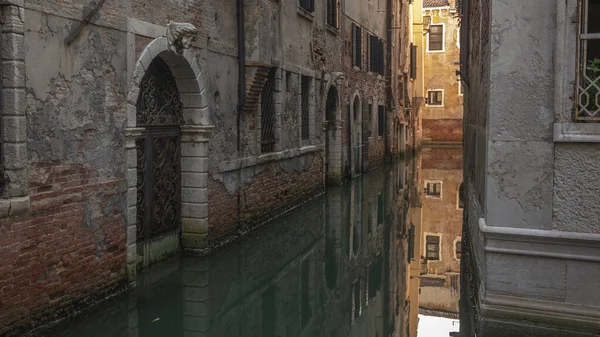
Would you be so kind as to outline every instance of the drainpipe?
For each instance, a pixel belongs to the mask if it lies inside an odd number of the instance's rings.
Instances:
[[[241,128],[241,120],[246,97],[246,90],[245,75],[246,71],[245,66],[245,40],[244,17],[244,0],[237,0],[237,26],[238,34],[237,38],[238,48],[238,109],[236,125],[237,131],[237,146],[238,158],[242,159]],[[241,177],[242,173],[242,167],[240,166],[238,170],[238,184],[237,207],[237,213],[236,218],[238,229],[240,224],[242,181]]]

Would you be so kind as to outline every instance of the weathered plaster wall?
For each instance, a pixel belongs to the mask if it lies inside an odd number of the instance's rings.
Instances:
[[[83,307],[119,287],[125,278],[125,215],[126,199],[124,138],[122,132],[125,119],[126,70],[125,63],[125,32],[99,27],[85,28],[79,37],[69,48],[62,42],[76,22],[47,13],[58,9],[53,4],[46,13],[33,9],[25,9],[25,70],[27,101],[13,103],[26,105],[28,140],[27,162],[31,203],[31,214],[15,218],[5,218],[0,221],[0,243],[2,257],[0,287],[2,291],[0,307],[0,335],[15,327],[26,328]],[[66,16],[80,13],[80,9],[65,6]],[[42,4],[34,1],[27,4],[34,7]]]
[[[554,44],[556,37],[556,6],[541,6],[532,2],[494,1],[492,5],[491,42],[490,98],[488,121],[489,142],[488,147],[488,177],[486,195],[486,220],[489,225],[543,229],[552,229],[552,210],[553,166],[548,164],[554,160],[554,146],[552,139],[554,112]]]

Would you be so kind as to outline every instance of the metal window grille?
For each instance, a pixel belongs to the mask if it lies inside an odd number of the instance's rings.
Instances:
[[[442,105],[443,103],[443,94],[441,90],[434,90],[432,91],[428,91],[428,95],[427,102],[428,105]]]
[[[440,238],[437,236],[426,236],[426,259],[430,261],[436,261],[440,259],[439,253],[440,249],[439,244],[440,246]]]
[[[302,76],[301,81],[301,136],[303,140],[309,139],[309,100],[310,78],[307,76]]]
[[[305,10],[311,12],[311,13],[314,12],[314,0],[299,0],[299,6]]]
[[[439,51],[443,50],[443,41],[444,29],[443,25],[432,25],[430,26],[429,37],[429,42],[428,46],[430,51]]]
[[[428,183],[427,182],[425,191],[427,196],[441,197],[441,183]]]
[[[381,105],[379,105],[378,108],[378,136],[382,136],[384,135],[385,125],[385,107]]]
[[[275,149],[276,138],[275,137],[275,106],[274,102],[275,80],[276,69],[272,68],[269,72],[267,80],[261,92],[261,152],[264,153],[273,152]]]
[[[353,37],[352,36],[353,42],[353,66],[357,66],[359,68],[363,67],[362,66],[362,28],[354,24],[353,25],[352,31]]]
[[[337,29],[339,28],[338,21],[338,9],[337,0],[327,0],[327,24],[332,27]]]
[[[596,19],[600,13],[600,3],[597,1],[585,0],[580,0],[579,24],[579,41],[578,56],[577,97],[576,114],[575,119],[579,121],[600,121],[600,22]]]

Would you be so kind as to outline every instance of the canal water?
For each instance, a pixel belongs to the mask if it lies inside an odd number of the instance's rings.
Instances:
[[[440,238],[455,236],[454,226],[460,238],[460,223],[446,212],[459,210],[455,183],[449,181],[459,179],[460,167],[447,161],[462,161],[462,154],[439,159],[440,152],[425,150],[418,155],[371,171],[340,187],[328,188],[326,193],[305,203],[252,233],[243,239],[207,257],[177,257],[146,269],[138,277],[136,289],[111,300],[73,320],[44,331],[37,331],[36,336],[63,337],[150,336],[272,337],[317,336],[411,336],[448,336],[448,331],[440,333],[438,325],[451,324],[458,331],[456,316],[458,306],[457,269],[447,263],[456,260],[445,246],[455,247],[455,238],[434,248],[426,234],[438,233]],[[448,317],[444,323],[431,319],[435,316]],[[424,297],[426,304],[420,308],[419,297]]]

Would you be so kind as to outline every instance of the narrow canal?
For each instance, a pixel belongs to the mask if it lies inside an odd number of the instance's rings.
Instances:
[[[311,200],[254,232],[247,237],[207,257],[177,257],[146,269],[139,275],[136,289],[120,296],[71,321],[44,331],[38,331],[35,336],[63,337],[148,336],[209,336],[213,337],[256,336],[268,337],[321,336],[417,336],[420,284],[420,276],[436,272],[424,267],[420,252],[428,252],[419,243],[424,241],[421,235],[422,194],[428,194],[427,182],[418,174],[422,159],[419,155],[372,171],[340,187],[329,188],[324,195]],[[446,294],[432,293],[430,301]],[[432,278],[443,284],[443,277],[438,275]],[[448,301],[458,301],[458,296]]]

